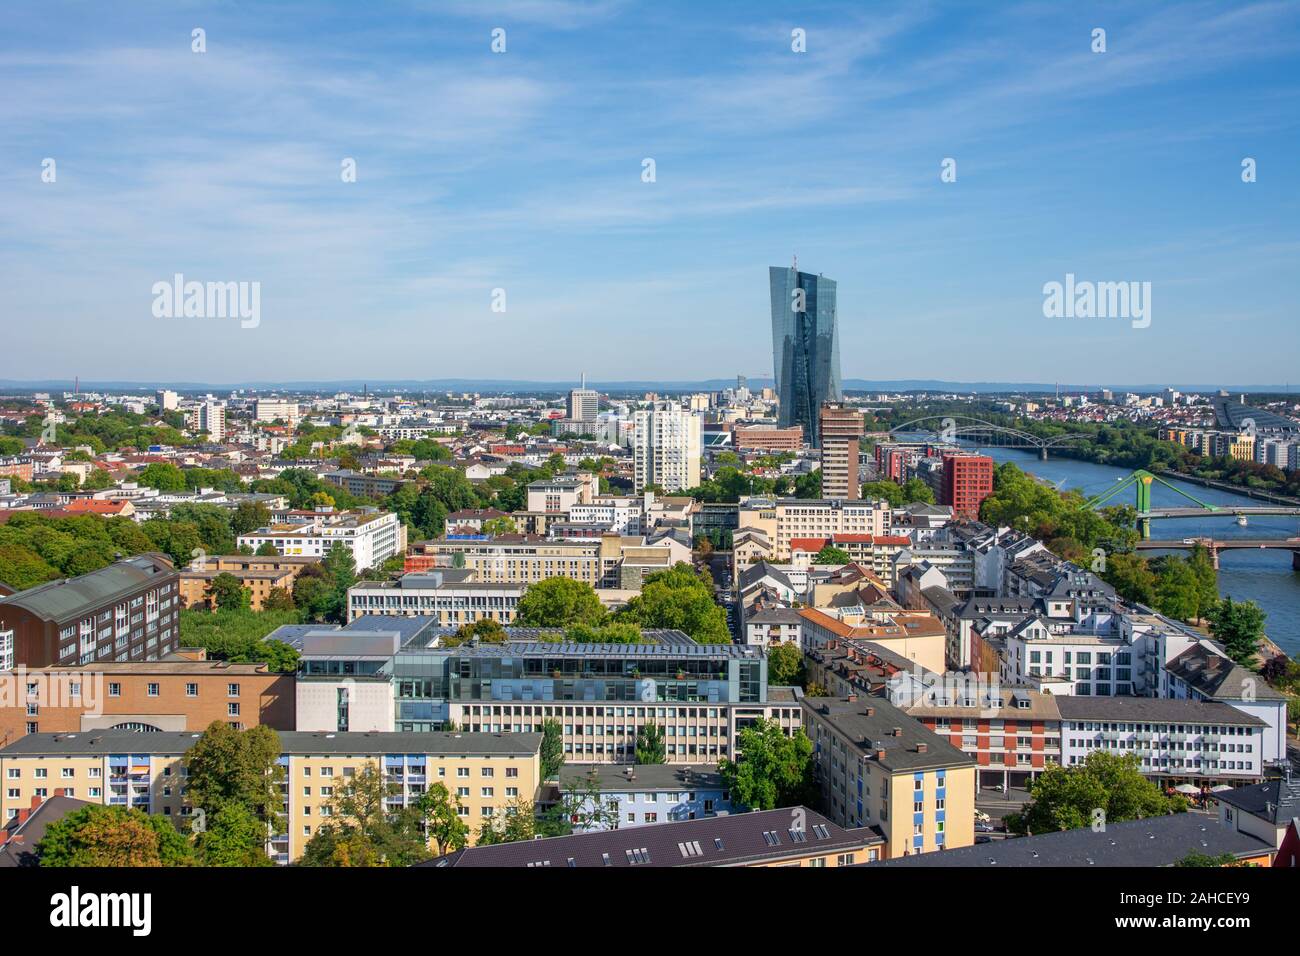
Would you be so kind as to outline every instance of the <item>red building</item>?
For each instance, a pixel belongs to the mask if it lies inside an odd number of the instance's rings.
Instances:
[[[977,518],[981,502],[992,493],[994,464],[991,458],[981,455],[953,453],[944,455],[939,504],[952,506],[955,516]]]

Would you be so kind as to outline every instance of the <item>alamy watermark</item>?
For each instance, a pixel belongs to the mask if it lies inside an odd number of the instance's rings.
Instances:
[[[151,289],[153,295],[152,314],[157,318],[239,318],[241,328],[257,328],[260,324],[260,281],[218,282],[186,281],[182,273],[175,273],[172,282],[161,281],[154,283]]]
[[[86,716],[97,717],[103,715],[104,693],[104,673],[99,671],[58,672],[28,671],[23,665],[13,670],[0,673],[0,708],[12,708],[34,704],[49,708],[75,708]]]
[[[1044,296],[1043,315],[1048,318],[1107,318],[1130,319],[1133,328],[1147,328],[1151,325],[1152,283],[1148,281],[1095,282],[1087,280],[1077,281],[1073,273],[1066,273],[1065,282],[1050,281],[1044,284],[1042,291]]]

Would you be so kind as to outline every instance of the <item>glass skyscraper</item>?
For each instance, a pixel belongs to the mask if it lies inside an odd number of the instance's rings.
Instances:
[[[822,276],[801,272],[792,267],[769,267],[770,280],[775,384],[780,404],[779,427],[802,426],[806,440],[814,447],[820,447],[819,412],[822,403],[842,401],[836,306],[836,282]]]

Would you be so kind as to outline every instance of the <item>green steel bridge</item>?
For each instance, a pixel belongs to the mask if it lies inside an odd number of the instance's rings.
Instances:
[[[1143,469],[1138,469],[1111,488],[1085,502],[1084,507],[1097,508],[1127,489],[1134,488],[1136,497],[1135,507],[1139,530],[1143,539],[1150,539],[1150,522],[1155,519],[1217,517],[1233,518],[1244,526],[1250,516],[1300,516],[1300,507],[1279,505],[1244,506],[1240,505],[1214,505],[1203,501],[1157,475]],[[1158,483],[1191,503],[1195,506],[1153,508],[1151,498],[1152,486]],[[1250,539],[1242,539],[1248,544]]]

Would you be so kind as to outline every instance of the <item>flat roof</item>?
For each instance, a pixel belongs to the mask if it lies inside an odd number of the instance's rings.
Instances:
[[[716,764],[686,765],[675,764],[637,765],[615,763],[595,764],[573,764],[565,763],[558,776],[562,789],[572,786],[575,782],[584,783],[594,777],[602,792],[676,791],[706,789],[726,789],[724,778],[718,773]]]
[[[318,754],[363,755],[393,753],[433,754],[511,754],[528,756],[539,751],[542,734],[530,733],[354,732],[322,733],[302,732],[278,732],[282,754]],[[163,731],[145,733],[109,730],[62,733],[27,734],[0,750],[0,757],[33,756],[91,756],[115,754],[183,754],[193,747],[203,733],[196,731],[175,732]]]
[[[1266,727],[1266,721],[1224,703],[1176,699],[1116,696],[1111,697],[1062,695],[1055,698],[1062,720],[1128,721],[1143,722],[1225,724]]]

